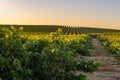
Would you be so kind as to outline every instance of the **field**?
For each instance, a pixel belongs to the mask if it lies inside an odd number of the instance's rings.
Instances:
[[[99,28],[77,27],[62,26],[34,25],[12,25],[10,28],[10,25],[1,25],[0,32],[0,78],[4,80],[38,80],[42,79],[43,80],[119,80],[120,78],[120,30],[106,29]]]
[[[0,25],[0,27],[4,27],[9,28],[11,26],[13,26],[17,28],[22,27],[25,29],[22,31],[27,32],[36,32],[34,33],[38,32],[43,33],[41,32],[46,33],[54,32],[59,28],[61,28],[62,29],[64,34],[75,34],[88,33],[88,34],[91,33],[99,33],[114,32],[120,32],[120,30],[110,29],[96,28],[85,27],[81,27],[67,26],[62,26],[48,25]]]

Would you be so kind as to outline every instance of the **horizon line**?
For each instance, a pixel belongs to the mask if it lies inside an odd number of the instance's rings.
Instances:
[[[69,25],[57,25],[53,24],[55,25],[47,24],[0,24],[0,26],[4,25],[15,26],[13,25],[22,26],[60,26],[73,27],[80,27],[93,28],[103,29],[107,29],[120,30],[120,29],[119,29],[115,28],[117,29],[113,28],[100,27],[96,26],[98,27],[88,26],[81,26]]]

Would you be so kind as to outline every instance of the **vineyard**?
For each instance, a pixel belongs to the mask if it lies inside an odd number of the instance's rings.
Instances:
[[[21,27],[25,28],[24,29],[23,31],[26,32],[30,33],[28,32],[32,33],[30,32],[37,33],[47,33],[54,32],[58,30],[60,27],[62,29],[64,34],[78,34],[87,33],[88,34],[93,33],[97,33],[95,34],[99,33],[114,32],[120,32],[120,30],[110,29],[96,28],[84,27],[70,26],[58,26],[52,25],[54,26],[50,25],[12,25],[13,26],[17,28],[17,29]],[[0,26],[4,28],[4,27],[9,28],[10,28],[11,25],[1,25]]]
[[[120,60],[120,33],[114,33],[112,34],[104,34],[99,36],[99,38],[102,43],[105,47],[107,49],[111,52],[113,53],[114,57],[118,60]]]
[[[86,59],[86,57],[93,57],[93,54],[99,54],[94,52],[98,52],[97,49],[96,45],[93,47],[95,41],[99,41],[102,45],[106,51],[111,52],[110,56],[111,55],[113,55],[118,64],[120,60],[120,39],[119,34],[120,36],[120,30],[106,29],[94,28],[82,27],[78,27],[58,26],[51,26],[43,25],[37,26],[25,25],[27,26],[22,25],[18,26],[19,25],[15,25],[11,27],[8,25],[1,25],[0,30],[0,79],[7,80],[85,80],[89,80],[85,74],[83,73],[92,73],[96,71],[99,71],[103,65],[104,62],[97,61],[89,59]],[[81,74],[75,74],[79,72]],[[120,65],[117,66],[120,68]],[[120,79],[118,76],[118,80]]]

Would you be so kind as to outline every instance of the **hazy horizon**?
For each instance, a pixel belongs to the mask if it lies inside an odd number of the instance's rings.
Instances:
[[[120,29],[120,9],[119,9],[120,7],[119,2],[120,4],[120,0],[0,0],[0,24],[15,24],[34,25],[58,25],[77,26],[93,27],[102,28],[107,28],[116,29]]]

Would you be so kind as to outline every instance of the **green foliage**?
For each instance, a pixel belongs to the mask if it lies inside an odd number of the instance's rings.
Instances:
[[[71,42],[69,46],[71,46],[69,47],[77,52],[75,53],[81,54],[83,56],[90,56],[90,53],[88,49],[90,48],[86,47],[86,44],[82,43],[77,43],[74,41],[72,42]]]
[[[95,71],[99,68],[100,64],[101,63],[94,63],[94,61],[92,60],[88,60],[90,61],[85,62],[87,61],[82,61],[77,65],[77,69],[80,70],[82,70],[86,72],[90,72],[91,73]]]
[[[35,53],[32,52],[30,56],[30,61],[31,61],[29,66],[33,71],[33,75],[34,79],[51,80],[56,80],[61,79],[59,80],[64,80],[65,76],[71,71],[75,69],[76,61],[74,57],[75,54],[71,51],[70,50],[67,46],[60,41],[60,43],[57,37],[59,37],[60,34],[58,30],[58,33],[54,33],[53,35],[53,39],[54,41],[45,47],[42,51],[43,52]]]
[[[41,54],[42,53],[30,53],[29,59],[28,66],[32,72],[31,79],[34,80],[38,80],[42,79],[43,80],[47,80],[44,78],[46,78],[44,74],[45,72],[44,71],[44,67],[42,66],[44,63],[44,59]]]
[[[20,34],[19,36],[21,30],[19,30],[21,29],[17,30],[13,27],[11,27],[11,30],[5,29],[6,28],[0,29],[2,37],[0,37],[0,74],[3,79],[8,80],[16,80],[29,79],[30,76],[29,75],[31,74],[31,70],[25,66],[27,66],[27,65],[29,54],[26,52],[24,47],[21,41],[21,39]]]
[[[120,40],[119,33],[112,33],[114,34],[110,33],[112,34],[108,33],[110,34],[102,34],[98,36],[98,38],[102,44],[106,49],[112,53],[116,60],[120,61]]]
[[[90,51],[89,53],[88,49],[86,49],[85,45],[81,44],[82,45],[78,45],[76,49],[77,53],[82,55],[85,56],[90,56]]]
[[[35,52],[41,53],[41,52],[45,46],[47,46],[49,44],[47,40],[43,39],[41,39],[37,41],[32,41],[27,44],[26,45],[27,50],[28,52],[37,53]]]
[[[22,28],[18,29],[11,27],[11,29],[0,29],[0,77],[4,80],[86,80],[86,76],[81,74],[79,75],[74,75],[73,71],[79,70],[87,72],[92,72],[98,69],[99,64],[98,63],[94,64],[93,61],[84,62],[78,63],[75,58],[76,54],[75,55],[75,50],[70,48],[71,47],[64,43],[64,42],[60,37],[62,30],[60,29],[56,32],[51,34],[53,42],[48,42],[48,40],[42,39],[34,41],[33,42],[29,40],[26,38],[21,37],[21,32]],[[77,48],[75,44],[76,49],[82,46],[77,44]],[[82,51],[83,47],[82,49],[78,49],[78,51],[80,50]],[[87,64],[87,68],[86,66]]]
[[[120,61],[120,51],[116,51],[116,54],[115,52],[114,56],[118,61]]]
[[[81,70],[85,71],[84,68],[81,68],[82,66],[79,68],[78,66],[81,64],[78,64],[75,58],[74,59],[75,55],[74,50],[71,50],[65,43],[60,40],[59,39],[60,34],[58,30],[58,33],[53,33],[52,39],[55,40],[51,43],[49,43],[49,45],[44,48],[41,53],[31,53],[31,55],[30,62],[31,60],[29,67],[30,65],[30,67],[33,71],[33,76],[34,78],[40,80],[38,79],[47,80],[86,80],[86,76],[82,75],[83,74],[79,75],[75,75],[70,71],[74,71],[78,69]],[[98,68],[97,64],[92,63],[91,65],[95,65],[93,66],[92,67],[96,67],[97,66]],[[89,67],[88,67],[85,69],[89,68],[87,72],[89,72],[91,67]]]
[[[53,76],[55,80],[59,80],[58,79],[62,80],[65,76],[65,74],[67,74],[72,70],[74,70],[74,65],[76,62],[75,58],[74,60],[74,55],[72,51],[71,51],[64,47],[67,47],[63,45],[64,46],[58,46],[54,44],[52,45],[47,47],[43,50],[42,54],[45,59],[44,62],[43,66],[44,68],[44,72],[46,72],[48,76],[52,79]]]

